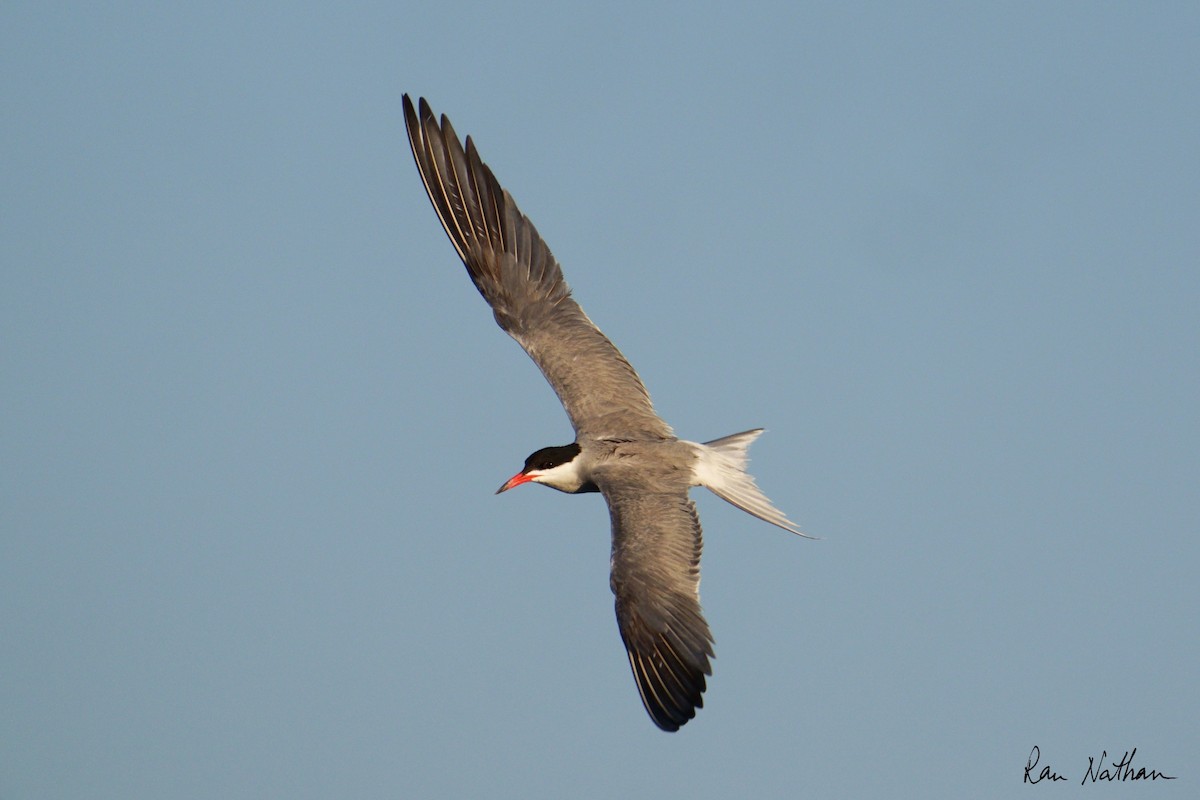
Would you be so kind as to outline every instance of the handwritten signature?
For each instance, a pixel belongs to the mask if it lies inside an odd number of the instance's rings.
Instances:
[[[1169,776],[1157,770],[1140,767],[1135,768],[1133,761],[1138,749],[1134,747],[1117,760],[1111,761],[1111,769],[1105,764],[1108,755],[1106,750],[1102,752],[1099,758],[1089,756],[1086,770],[1080,784],[1107,782],[1174,780],[1177,776]],[[1065,781],[1069,779],[1047,764],[1038,770],[1041,757],[1040,749],[1036,744],[1031,751],[1024,770],[1023,783],[1036,784],[1044,780],[1052,782]]]

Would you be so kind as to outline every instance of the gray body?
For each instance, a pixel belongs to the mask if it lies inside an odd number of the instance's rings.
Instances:
[[[698,592],[702,529],[688,489],[701,484],[746,511],[786,530],[803,535],[758,489],[745,469],[747,447],[761,432],[760,428],[703,444],[680,440],[654,411],[647,390],[631,365],[576,304],[550,250],[479,156],[469,136],[464,147],[444,114],[439,122],[423,98],[417,112],[407,94],[403,100],[406,125],[416,164],[438,215],[474,283],[492,309],[497,323],[528,352],[557,394],[577,434],[572,445],[538,451],[500,490],[535,481],[569,493],[600,491],[608,504],[612,525],[611,587],[616,599],[616,617],[643,703],[656,725],[672,732],[694,717],[711,671],[712,637],[701,611]]]

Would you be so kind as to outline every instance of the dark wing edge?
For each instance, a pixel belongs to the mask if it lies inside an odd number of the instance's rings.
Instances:
[[[654,413],[648,392],[635,370],[571,297],[559,265],[529,219],[524,216],[481,159],[471,137],[467,137],[465,149],[445,114],[438,120],[423,97],[416,108],[406,93],[402,101],[407,132],[415,163],[437,215],[475,285],[492,308],[498,325],[520,343],[550,382],[578,433],[608,434],[605,419],[615,411],[630,412],[620,418],[652,436],[671,436],[670,428]]]
[[[677,495],[645,496],[626,501],[614,499],[606,492],[613,524],[613,548],[611,581],[618,624],[642,703],[654,723],[664,731],[674,732],[691,720],[702,706],[707,677],[712,675],[713,639],[701,610],[698,593],[702,533],[695,507],[683,491]]]
[[[439,219],[478,290],[493,307],[505,299],[498,293],[503,280],[500,270],[504,254],[541,266],[539,277],[550,277],[550,284],[561,283],[561,274],[544,276],[545,264],[555,264],[544,243],[524,229],[519,236],[516,223],[521,217],[486,165],[481,160],[469,136],[464,149],[448,118],[442,116],[440,126],[425,98],[419,99],[419,115],[407,93],[403,98],[404,115],[411,149],[421,178]],[[562,284],[560,292],[564,296],[569,290]],[[534,240],[540,247],[532,249]]]

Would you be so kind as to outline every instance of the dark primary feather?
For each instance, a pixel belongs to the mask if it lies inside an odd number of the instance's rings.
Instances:
[[[469,136],[464,150],[449,120],[443,115],[439,123],[424,98],[419,101],[419,114],[406,94],[403,99],[406,126],[415,161],[435,210],[478,290],[492,307],[497,323],[526,349],[558,395],[579,437],[603,438],[614,433],[665,438],[672,436],[670,428],[654,413],[648,393],[634,369],[574,301],[556,260],[533,226],[482,161]],[[621,430],[613,431],[613,414],[621,414]]]

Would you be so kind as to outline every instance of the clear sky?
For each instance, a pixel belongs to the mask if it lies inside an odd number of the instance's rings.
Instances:
[[[1200,588],[1200,9],[1194,3],[812,4],[410,4],[49,4],[10,1],[0,13],[0,798],[24,798],[829,797],[1195,797],[1200,775]],[[427,96],[480,151],[552,247],[583,306],[640,370],[661,413],[685,439],[703,440],[762,425],[751,468],[769,496],[819,542],[792,537],[696,490],[706,536],[702,598],[718,652],[704,710],[677,735],[659,733],[641,708],[615,624],[608,584],[609,528],[603,501],[530,487],[492,496],[533,449],[572,440],[565,414],[531,362],[495,325],[437,222],[407,150],[401,93]],[[1152,787],[1081,787],[1089,759],[1136,749],[1135,765],[1179,777]],[[1023,788],[1022,773],[1034,746],[1066,783]]]

